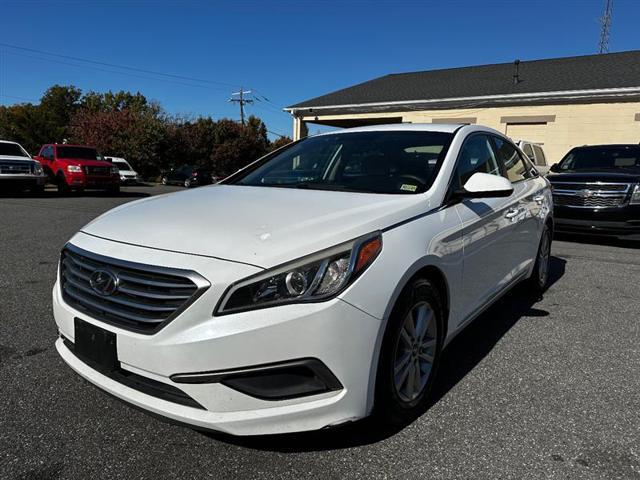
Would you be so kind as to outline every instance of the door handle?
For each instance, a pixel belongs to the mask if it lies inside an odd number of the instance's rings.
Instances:
[[[543,194],[538,194],[533,197],[533,201],[540,205],[544,202],[544,198],[545,198]]]
[[[506,219],[514,219],[519,215],[520,211],[520,209],[519,208],[515,208],[511,207],[513,208],[508,209],[504,215]]]

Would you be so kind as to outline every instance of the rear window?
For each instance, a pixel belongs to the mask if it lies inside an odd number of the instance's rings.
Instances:
[[[57,158],[81,159],[88,160],[97,160],[102,158],[98,153],[96,149],[89,147],[67,146],[57,146]]]
[[[17,144],[9,143],[0,143],[0,155],[13,156],[17,156],[30,158],[28,154]]]

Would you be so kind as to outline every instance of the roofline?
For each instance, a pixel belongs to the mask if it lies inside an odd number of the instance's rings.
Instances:
[[[309,110],[311,109],[316,110],[350,108],[374,107],[395,106],[422,104],[431,104],[447,102],[469,101],[523,99],[548,98],[579,98],[583,96],[618,95],[640,93],[640,86],[630,87],[599,89],[573,90],[508,94],[462,97],[456,97],[431,99],[377,102],[323,106],[285,107],[283,110],[295,115],[295,111]]]

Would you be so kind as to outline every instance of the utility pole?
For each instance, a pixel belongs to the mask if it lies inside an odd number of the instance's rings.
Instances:
[[[601,26],[600,38],[599,43],[599,54],[608,53],[609,51],[609,35],[612,18],[612,12],[613,0],[605,0],[605,7],[603,15],[600,20]]]
[[[245,104],[251,104],[255,101],[251,98],[246,98],[245,95],[249,95],[253,93],[250,89],[246,91],[241,87],[239,92],[235,92],[231,94],[231,98],[228,101],[232,103],[238,103],[240,107],[240,112],[241,122],[244,127],[245,123],[245,119],[244,108]]]

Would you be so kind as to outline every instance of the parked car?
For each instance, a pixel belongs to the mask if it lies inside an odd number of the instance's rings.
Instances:
[[[118,169],[102,157],[94,147],[79,145],[57,144],[48,144],[42,146],[36,159],[41,163],[50,180],[56,184],[60,193],[67,193],[72,190],[79,191],[86,189],[102,189],[112,192],[119,192],[120,188]]]
[[[527,156],[534,165],[541,175],[547,175],[549,171],[549,167],[546,156],[543,149],[541,145],[534,143],[522,140],[521,140],[516,143],[520,148]]]
[[[134,184],[140,182],[140,177],[138,173],[134,170],[128,161],[123,158],[119,157],[110,157],[108,156],[104,159],[118,168],[120,180],[120,184]]]
[[[558,164],[552,166],[548,178],[553,188],[557,231],[567,233],[609,235],[621,238],[640,240],[640,145],[633,144],[607,145],[585,146],[573,148]]]
[[[548,283],[553,207],[548,182],[537,174],[513,143],[497,131],[476,125],[398,124],[345,130],[307,138],[268,155],[211,188],[164,195],[133,202],[99,217],[76,234],[62,250],[58,279],[53,291],[53,310],[60,336],[55,345],[61,357],[80,375],[115,396],[144,409],[196,427],[242,435],[278,433],[318,429],[356,420],[373,412],[386,421],[404,423],[424,409],[444,347],[478,315],[520,281],[528,279],[533,290],[543,290]]]
[[[172,170],[164,175],[162,178],[162,185],[181,185],[187,188],[198,186],[207,185],[214,183],[211,171],[207,169],[189,165],[185,165]]]
[[[5,192],[11,190],[28,190],[36,193],[40,193],[44,191],[46,176],[43,171],[41,164],[32,158],[21,145],[15,142],[0,140],[0,192]]]

